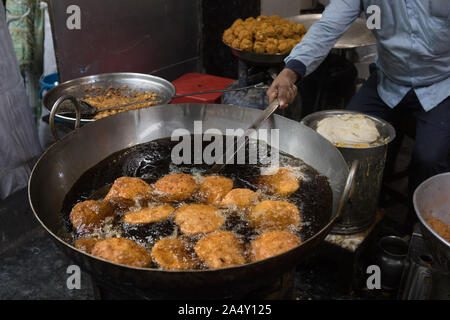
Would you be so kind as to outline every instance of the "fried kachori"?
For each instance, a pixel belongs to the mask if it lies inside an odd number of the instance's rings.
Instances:
[[[280,168],[273,174],[263,175],[259,176],[256,183],[260,187],[266,190],[271,193],[277,194],[283,197],[287,197],[299,189],[299,180],[293,170],[286,168]]]
[[[248,216],[249,221],[252,227],[256,229],[265,231],[270,230],[282,230],[290,228],[295,230],[299,229],[301,222],[300,212],[295,205],[286,201],[265,200],[253,207]]]
[[[109,239],[98,241],[93,248],[91,254],[95,256],[116,263],[136,267],[147,267],[151,262],[151,255],[144,247],[131,240],[123,238],[109,238]]]
[[[105,196],[105,200],[112,202],[112,203],[121,207],[129,207],[143,204],[152,198],[153,188],[148,184],[140,178],[130,177],[121,177],[115,180],[107,195]]]
[[[72,225],[77,232],[81,234],[92,232],[96,228],[100,227],[105,218],[109,216],[113,216],[114,214],[113,206],[109,202],[105,201],[87,200],[76,204],[71,210],[69,218]]]
[[[153,247],[151,253],[152,257],[156,264],[162,268],[169,270],[186,270],[195,268],[196,263],[192,256],[191,251],[187,242],[181,239],[177,238],[164,238],[157,242]]]
[[[297,236],[287,231],[270,231],[262,234],[252,241],[249,247],[249,258],[251,262],[259,261],[282,253],[294,248],[298,246],[302,243],[301,239]]]
[[[217,205],[220,204],[225,195],[231,191],[233,187],[233,180],[222,176],[208,176],[204,178],[199,187],[197,197],[199,201],[209,204]]]
[[[240,188],[236,188],[227,193],[221,202],[221,206],[226,207],[236,207],[239,209],[246,209],[256,204],[259,200],[259,194],[249,189]]]
[[[163,177],[158,180],[154,185],[155,191],[157,196],[159,200],[169,202],[179,202],[184,201],[190,199],[197,189],[197,184],[195,180],[191,175],[182,173],[176,174],[170,174]]]
[[[219,209],[212,205],[196,204],[192,204],[188,205],[184,205],[175,211],[175,221],[182,233],[189,236],[193,236],[212,232],[218,229],[224,224],[225,220]]]
[[[244,252],[244,247],[236,235],[229,231],[219,230],[205,236],[199,240],[195,246],[195,253],[206,266],[212,269],[228,267],[242,264],[246,262]]]

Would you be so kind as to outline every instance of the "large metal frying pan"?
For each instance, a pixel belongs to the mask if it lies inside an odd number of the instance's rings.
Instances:
[[[29,182],[29,200],[35,216],[60,248],[80,266],[93,275],[96,280],[102,283],[114,283],[136,292],[153,292],[164,298],[164,293],[170,293],[172,298],[178,294],[180,298],[192,297],[207,293],[208,297],[230,294],[251,288],[257,288],[274,280],[297,265],[305,254],[321,242],[328,233],[341,212],[343,203],[347,198],[351,181],[347,164],[337,149],[313,130],[297,122],[275,115],[263,124],[262,128],[280,128],[280,150],[302,159],[328,178],[333,192],[333,212],[320,227],[318,232],[296,248],[277,256],[258,262],[224,269],[197,271],[167,271],[129,267],[112,263],[85,253],[66,243],[56,235],[62,227],[63,220],[60,214],[64,198],[74,184],[82,174],[105,158],[113,153],[135,145],[162,138],[170,137],[174,129],[183,128],[193,133],[195,120],[203,120],[203,129],[216,128],[224,132],[228,129],[245,128],[261,114],[260,110],[227,105],[189,104],[174,104],[124,112],[96,121],[70,133],[49,148],[42,156],[34,167]]]
[[[135,90],[138,92],[143,92],[148,91],[156,93],[161,104],[166,104],[170,102],[176,91],[172,83],[162,78],[146,74],[134,73],[107,73],[83,77],[67,81],[56,86],[46,93],[43,99],[43,105],[50,111],[61,96],[72,96],[82,100],[86,95],[86,90],[95,87],[106,89],[109,87],[119,88],[126,86],[131,90]],[[70,123],[75,123],[75,116],[60,115],[56,114],[55,118],[60,121]],[[58,111],[69,111],[73,113],[74,109],[70,101],[63,101]],[[81,124],[83,124],[96,121],[93,119],[81,119]]]
[[[438,262],[439,266],[450,272],[450,243],[447,241],[428,225],[426,219],[433,217],[438,219],[450,226],[450,171],[431,177],[418,186],[413,195],[413,201],[416,213],[420,222],[423,235],[427,245],[434,259]]]
[[[365,20],[361,18],[357,18],[335,45],[333,49],[347,49],[372,45],[376,44],[376,40],[372,33],[366,26]],[[225,43],[231,50],[234,55],[245,62],[255,65],[266,66],[276,66],[282,64],[287,55],[281,54],[264,54],[245,51],[232,47]],[[299,15],[286,18],[288,20],[303,24],[307,30],[316,22],[321,19],[322,14],[305,14],[303,15]]]

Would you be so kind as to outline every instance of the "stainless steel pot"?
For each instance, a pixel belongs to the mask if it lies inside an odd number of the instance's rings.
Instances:
[[[431,177],[419,185],[415,191],[413,197],[413,202],[416,213],[421,225],[422,232],[427,245],[434,259],[438,262],[439,266],[443,268],[447,271],[450,271],[450,243],[441,236],[427,224],[426,219],[434,217],[449,225],[450,225],[450,171]]]
[[[348,167],[342,156],[334,146],[311,129],[294,121],[275,115],[262,125],[266,129],[280,128],[280,150],[302,159],[328,178],[333,192],[333,206],[332,213],[320,227],[319,231],[294,249],[274,257],[257,262],[224,269],[188,271],[166,271],[155,269],[134,268],[109,262],[95,257],[77,249],[56,236],[62,226],[63,220],[60,212],[66,194],[82,174],[105,158],[113,153],[135,145],[162,138],[170,137],[174,129],[183,128],[193,133],[195,120],[203,121],[203,129],[216,128],[223,132],[227,129],[245,128],[261,114],[260,110],[227,105],[189,104],[174,104],[129,111],[114,115],[89,124],[70,133],[49,148],[38,161],[32,172],[29,183],[29,200],[35,216],[60,248],[80,266],[105,283],[115,283],[132,290],[152,290],[162,296],[162,292],[172,292],[172,298],[176,292],[181,297],[191,297],[200,293],[204,293],[211,297],[218,294],[223,297],[228,292],[257,288],[272,281],[292,268],[301,261],[303,255],[320,243],[329,232],[334,222],[338,217],[348,196],[353,179],[354,172],[349,173]]]
[[[387,150],[387,146],[396,136],[395,130],[390,124],[383,120],[373,116],[364,115],[374,121],[377,128],[380,134],[379,142],[371,144],[368,148],[337,147],[343,155],[349,166],[356,160],[360,161],[355,183],[355,190],[343,214],[342,218],[334,227],[332,232],[338,234],[354,234],[365,230],[373,223],[375,219],[379,195],[381,188],[382,179]],[[315,130],[319,121],[328,117],[345,114],[361,114],[356,112],[345,110],[327,110],[314,113],[307,116],[301,122]]]

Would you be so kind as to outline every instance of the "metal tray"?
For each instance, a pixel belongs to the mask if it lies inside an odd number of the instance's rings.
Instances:
[[[366,46],[375,45],[377,41],[372,33],[366,26],[366,21],[362,18],[357,18],[350,26],[346,32],[342,36],[334,46],[333,49],[347,49]],[[306,14],[294,16],[287,18],[288,20],[303,24],[307,30],[311,27],[311,25],[322,18],[322,14]]]

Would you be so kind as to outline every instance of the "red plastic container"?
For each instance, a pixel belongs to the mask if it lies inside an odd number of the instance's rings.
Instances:
[[[178,95],[182,94],[202,91],[219,90],[225,89],[227,87],[236,80],[206,74],[196,73],[187,73],[172,82],[176,89],[176,94]],[[208,94],[204,94],[173,99],[172,103],[208,103],[217,104],[221,103],[221,99],[222,93],[210,93]]]

